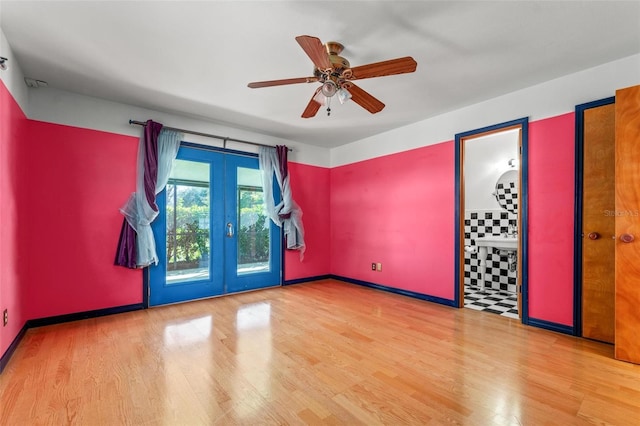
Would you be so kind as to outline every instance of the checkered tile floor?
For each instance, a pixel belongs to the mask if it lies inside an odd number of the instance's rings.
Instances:
[[[465,286],[464,296],[465,308],[475,309],[476,310],[498,314],[510,318],[518,319],[517,302],[517,295],[499,290],[495,290],[488,288]]]

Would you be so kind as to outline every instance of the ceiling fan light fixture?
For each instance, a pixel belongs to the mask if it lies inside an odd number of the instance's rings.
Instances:
[[[326,100],[328,98],[323,94],[321,90],[319,90],[314,97],[313,100],[320,104],[324,106],[326,104]]]
[[[340,103],[341,104],[343,104],[348,101],[352,97],[351,93],[347,90],[343,88],[340,88],[337,92],[337,96]]]
[[[335,95],[338,90],[338,88],[335,82],[331,80],[328,80],[323,83],[321,90],[321,93],[328,98],[329,98]]]

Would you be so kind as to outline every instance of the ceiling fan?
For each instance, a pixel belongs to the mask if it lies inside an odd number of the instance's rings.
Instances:
[[[251,88],[258,88],[303,83],[311,83],[318,82],[322,85],[317,89],[302,114],[302,118],[310,118],[315,116],[322,104],[326,103],[328,116],[331,112],[330,105],[331,98],[336,94],[341,104],[350,98],[372,114],[379,113],[386,105],[352,82],[355,80],[415,72],[417,65],[416,61],[410,56],[358,66],[352,68],[347,60],[339,55],[345,47],[341,44],[333,41],[324,44],[316,37],[304,35],[296,37],[296,40],[314,64],[313,76],[297,78],[254,82],[247,84]]]

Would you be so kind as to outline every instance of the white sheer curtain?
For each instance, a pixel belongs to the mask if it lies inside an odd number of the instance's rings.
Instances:
[[[145,165],[146,151],[143,134],[139,144],[137,169],[136,192],[132,194],[126,204],[120,210],[131,227],[135,230],[137,235],[136,246],[136,267],[145,267],[153,264],[157,265],[158,261],[154,237],[150,225],[158,214],[155,198],[151,206],[145,194]],[[184,135],[179,132],[164,129],[159,132],[157,146],[157,180],[155,186],[155,195],[161,192],[167,184],[173,163]]]
[[[288,173],[284,176],[282,175],[280,161],[276,149],[271,147],[260,147],[259,152],[259,163],[262,176],[263,193],[265,204],[265,208],[270,219],[278,226],[283,228],[284,233],[286,240],[286,249],[300,250],[300,259],[302,260],[306,248],[304,238],[304,229],[302,221],[302,211],[292,197]],[[282,200],[276,203],[273,192],[272,187],[274,173],[281,192]]]

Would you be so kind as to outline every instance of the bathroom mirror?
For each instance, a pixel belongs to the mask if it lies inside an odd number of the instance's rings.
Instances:
[[[494,194],[499,205],[504,209],[512,213],[517,213],[518,203],[518,194],[519,174],[517,169],[507,171],[501,175],[496,183]]]

